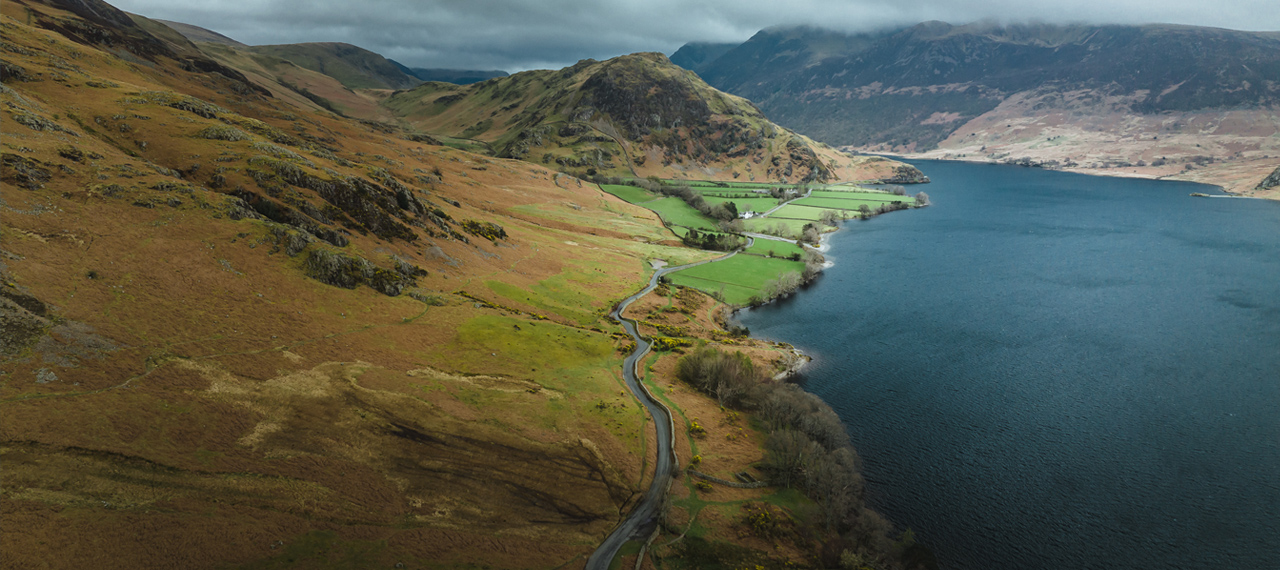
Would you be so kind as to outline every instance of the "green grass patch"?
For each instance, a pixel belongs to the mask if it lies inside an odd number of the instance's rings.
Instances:
[[[491,146],[484,142],[471,139],[434,135],[444,146],[478,154],[492,155],[493,151]]]
[[[672,283],[693,288],[710,293],[722,293],[726,302],[734,304],[745,304],[751,296],[759,294],[764,284],[787,272],[802,272],[804,268],[803,262],[742,255],[738,255],[723,261],[706,264],[670,274]]]
[[[641,204],[658,199],[658,196],[642,189],[633,186],[619,185],[599,185],[602,190],[632,204]]]
[[[829,208],[808,207],[792,202],[770,215],[767,219],[772,219],[783,218],[797,220],[818,221],[821,217],[823,211]]]
[[[761,500],[779,507],[793,511],[798,508],[812,505],[814,502],[798,490],[793,488],[781,488],[774,494],[763,497]]]
[[[383,540],[350,540],[339,538],[335,532],[327,530],[315,530],[289,540],[283,545],[280,553],[273,557],[251,563],[241,568],[263,570],[308,567],[319,567],[339,569],[360,569],[393,564],[385,553],[387,543]]]
[[[611,369],[620,359],[615,357],[612,339],[607,335],[564,326],[546,321],[537,322],[494,314],[486,314],[469,319],[460,326],[453,341],[433,351],[446,370],[465,370],[473,373],[503,375],[528,379],[557,390],[595,392],[609,389],[599,385],[594,379],[601,369]]]
[[[904,202],[908,199],[892,200],[878,199],[874,200],[856,199],[843,199],[810,197],[797,200],[787,207],[789,208],[794,206],[806,206],[814,208],[829,209],[858,210],[859,206],[864,204],[873,209],[887,202]]]
[[[785,257],[795,254],[803,255],[804,249],[793,242],[788,242],[760,239],[755,239],[753,245],[745,250],[744,253],[765,256],[769,256],[771,251],[774,257]]]
[[[848,190],[816,190],[811,193],[811,197],[820,198],[852,199],[857,200],[880,201],[904,201],[912,199],[906,196],[899,196],[885,192],[868,192]]]
[[[744,226],[746,231],[750,232],[770,234],[775,234],[774,229],[780,225],[786,233],[783,237],[789,237],[794,238],[800,235],[804,225],[812,222],[808,220],[786,219],[775,217],[779,214],[775,214],[765,218],[754,218],[744,221]]]
[[[585,326],[591,326],[601,318],[602,314],[591,311],[596,305],[592,296],[582,292],[583,285],[573,281],[569,275],[561,273],[538,283],[526,290],[509,284],[497,281],[486,281],[485,285],[498,294],[507,299],[524,303],[539,308],[542,312],[556,314]]]
[[[717,222],[706,217],[677,197],[667,197],[647,203],[643,206],[658,213],[665,222],[675,225],[696,228],[700,230],[718,230]]]
[[[739,212],[750,210],[760,213],[766,212],[779,204],[779,200],[768,196],[761,198],[732,198],[704,195],[704,200],[709,204],[714,205],[727,202],[733,202],[736,206]]]

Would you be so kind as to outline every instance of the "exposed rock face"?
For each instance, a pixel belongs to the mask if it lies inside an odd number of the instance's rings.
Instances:
[[[634,140],[649,134],[654,129],[699,125],[711,119],[712,112],[707,102],[696,93],[688,77],[663,75],[640,58],[620,58],[606,63],[601,70],[591,75],[582,86],[581,114],[597,111],[613,117],[622,127],[627,138]]]
[[[1279,167],[1259,183],[1256,189],[1259,190],[1265,190],[1280,186],[1280,167]]]
[[[39,190],[52,176],[50,172],[40,161],[17,155],[5,153],[0,158],[0,180],[4,181],[29,190]]]
[[[397,264],[397,270],[390,270],[379,267],[363,258],[323,249],[315,249],[310,252],[305,263],[307,275],[326,284],[352,289],[364,284],[388,296],[397,296],[406,288],[416,284],[415,274],[422,270],[407,264]]]

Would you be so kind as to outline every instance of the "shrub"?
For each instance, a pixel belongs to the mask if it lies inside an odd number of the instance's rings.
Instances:
[[[693,418],[689,424],[688,430],[689,434],[695,437],[705,437],[707,433],[706,429],[700,424],[698,418]]]
[[[239,141],[248,140],[252,137],[243,131],[234,127],[219,125],[214,125],[206,128],[198,132],[196,135],[204,139],[230,141]]]
[[[654,337],[652,340],[652,349],[659,351],[670,351],[681,347],[692,346],[693,342],[691,340],[667,337]]]
[[[776,513],[773,506],[760,502],[751,502],[742,506],[743,522],[755,535],[766,538],[773,537],[777,531],[782,514]]]
[[[463,229],[469,233],[494,241],[507,238],[507,234],[502,226],[489,222],[483,222],[472,220],[463,220],[462,225]]]

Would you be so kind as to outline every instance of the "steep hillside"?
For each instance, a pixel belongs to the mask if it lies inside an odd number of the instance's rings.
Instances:
[[[155,21],[159,22],[173,29],[194,43],[217,43],[237,47],[248,47],[247,45],[219,33],[193,25],[165,20],[156,19]]]
[[[679,246],[652,214],[543,167],[408,141],[398,133],[272,98],[212,60],[187,57],[101,2],[13,0],[0,5],[4,72],[0,229],[0,498],[5,534],[0,553],[7,566],[69,568],[371,567],[428,566],[558,567],[591,551],[645,488],[646,416],[620,384],[621,346],[606,310],[643,284],[653,258],[682,263],[711,256]]]
[[[374,90],[355,90],[346,86],[337,78],[298,65],[286,59],[258,52],[254,48],[206,29],[180,23],[151,19],[131,13],[133,21],[155,37],[163,39],[176,49],[189,51],[241,72],[254,85],[273,96],[305,109],[327,111],[359,119],[379,121],[392,119],[378,104],[379,98]],[[346,66],[329,66],[338,71],[350,71]]]
[[[383,104],[414,126],[430,133],[485,143],[496,156],[524,159],[583,176],[606,175],[733,180],[866,180],[892,177],[896,163],[846,155],[772,123],[749,101],[711,89],[695,75],[671,64],[663,54],[650,53],[625,56],[602,62],[586,60],[563,70],[526,72],[465,87],[433,83],[393,95]]]
[[[405,72],[400,65],[373,52],[349,44],[329,42],[257,46],[249,48],[252,53],[270,56],[290,61],[299,66],[334,78],[350,89],[405,89],[421,84],[420,80]]]
[[[928,154],[922,156],[1037,163],[1109,173],[1224,179],[1222,184],[1239,189],[1252,186],[1274,166],[1280,149],[1275,136],[1280,130],[1280,35],[1169,25],[1129,26],[1000,26],[984,23],[960,26],[930,21],[901,31],[855,35],[803,28],[767,30],[698,69],[710,85],[755,100],[775,121],[829,143],[867,150]]]
[[[674,64],[697,73],[701,72],[704,65],[713,62],[726,53],[740,44],[733,43],[723,43],[693,42],[684,45],[674,53],[670,55],[670,61]]]

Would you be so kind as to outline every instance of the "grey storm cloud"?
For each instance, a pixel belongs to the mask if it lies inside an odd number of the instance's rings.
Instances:
[[[642,51],[671,52],[688,41],[741,42],[763,28],[792,25],[810,25],[851,32],[876,30],[934,20],[960,24],[988,18],[1007,22],[1172,23],[1258,31],[1280,31],[1280,12],[1274,0],[1086,0],[1071,2],[1040,0],[704,0],[248,0],[208,0],[181,2],[170,0],[114,0],[116,7],[150,17],[202,26],[250,45],[314,42],[344,42],[357,45],[413,67],[434,67],[518,70],[562,67],[584,58],[602,59]]]

